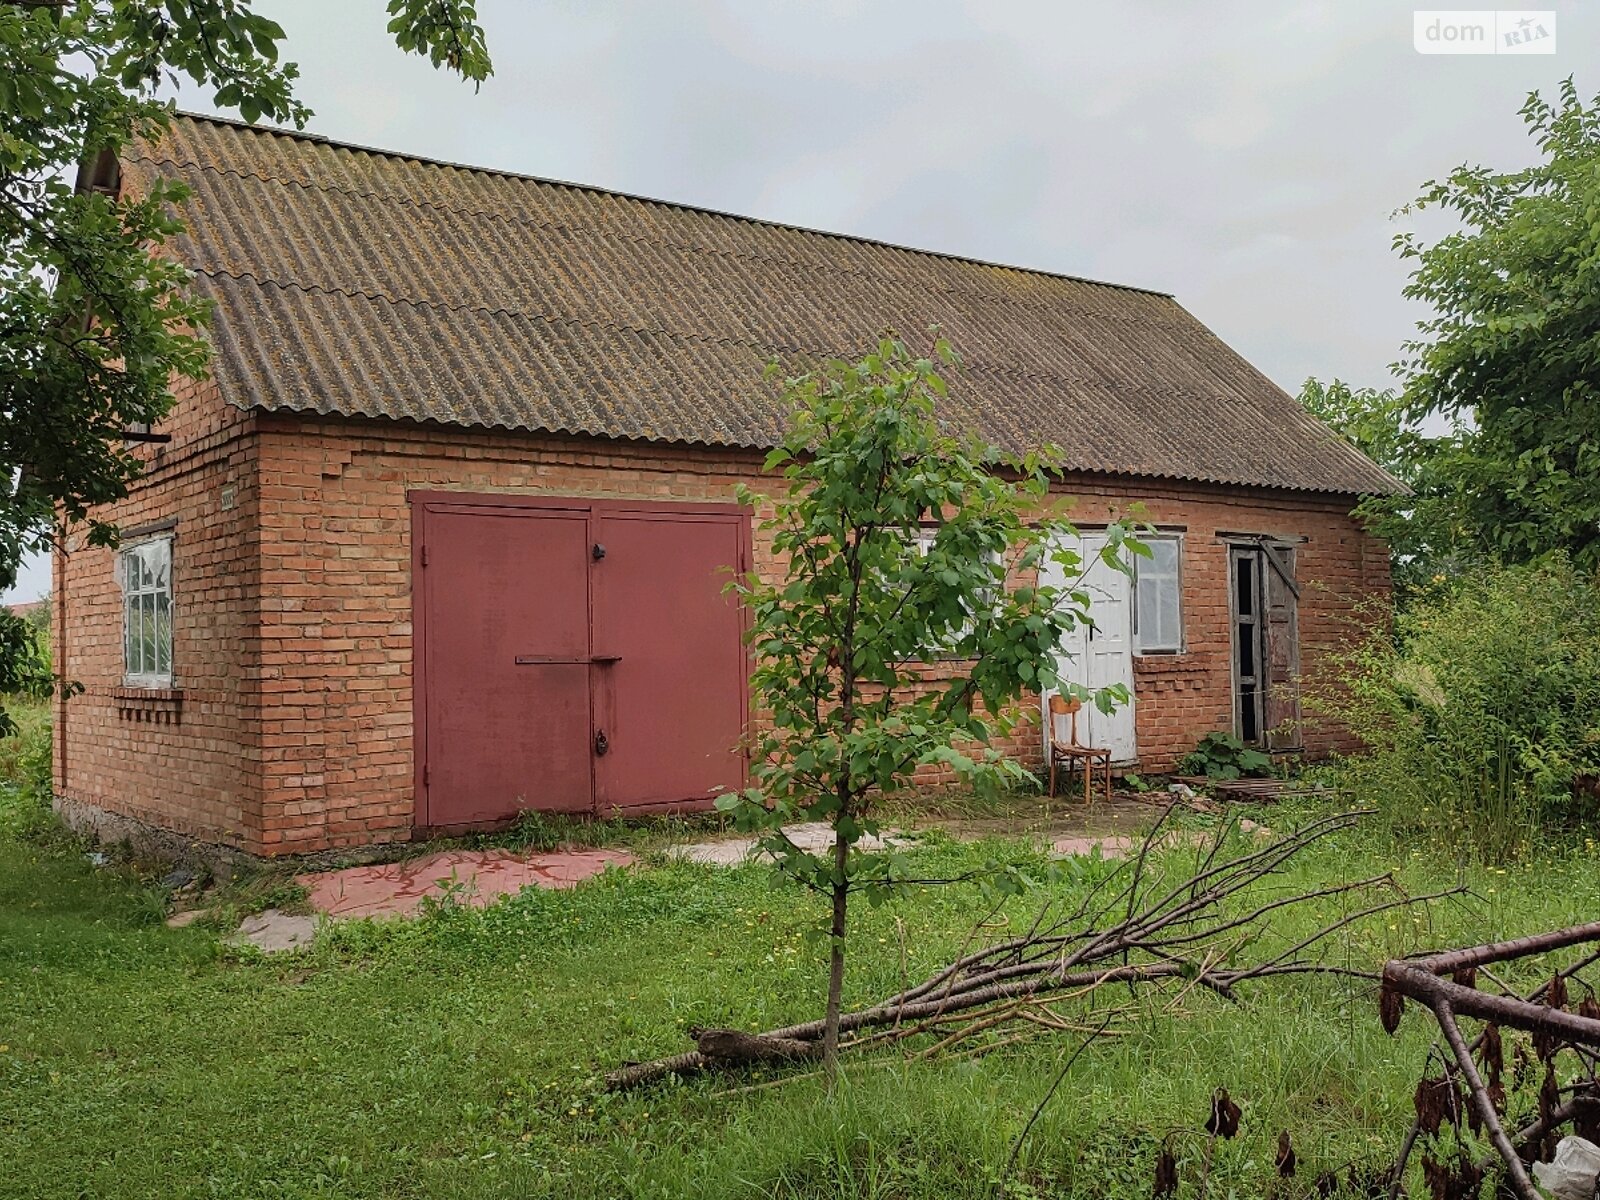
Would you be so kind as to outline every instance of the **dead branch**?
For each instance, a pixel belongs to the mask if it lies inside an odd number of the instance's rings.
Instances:
[[[1383,984],[1437,1012],[1440,1004],[1446,1004],[1457,1014],[1531,1032],[1546,1032],[1567,1041],[1600,1047],[1600,1021],[1539,1004],[1533,1004],[1516,997],[1491,994],[1435,976],[1422,967],[1401,961],[1391,961],[1384,966]]]
[[[702,1029],[691,1031],[697,1042],[698,1052],[707,1059],[732,1064],[746,1064],[802,1060],[816,1057],[821,1048],[814,1043],[790,1038],[756,1035],[730,1029]]]
[[[1235,900],[1273,876],[1310,844],[1353,825],[1361,813],[1341,813],[1315,821],[1303,829],[1228,857],[1224,852],[1232,827],[1220,828],[1190,873],[1175,881],[1151,870],[1153,852],[1164,835],[1165,812],[1131,860],[1122,862],[1064,914],[1044,905],[1025,933],[974,950],[970,939],[956,958],[921,981],[876,1004],[841,1016],[840,1031],[856,1035],[842,1050],[934,1037],[924,1055],[939,1053],[1015,1023],[1039,1032],[1076,1025],[1043,1004],[1083,999],[1110,984],[1173,990],[1172,1008],[1197,988],[1231,1000],[1240,984],[1274,977],[1311,974],[1376,979],[1376,974],[1320,960],[1312,953],[1334,932],[1371,915],[1456,894],[1461,888],[1426,896],[1391,895],[1361,907],[1298,942],[1255,963],[1234,962],[1269,916],[1300,905],[1398,887],[1387,874],[1240,907]],[[823,1034],[820,1019],[742,1037],[738,1053],[709,1053],[705,1041],[693,1052],[623,1067],[606,1076],[609,1089],[627,1089],[658,1079],[747,1063],[806,1058]]]
[[[1570,1102],[1560,1107],[1549,1119],[1541,1118],[1520,1131],[1513,1140],[1520,1154],[1536,1143],[1551,1129],[1572,1119],[1576,1112],[1576,1105]],[[1407,1164],[1421,1129],[1421,1117],[1414,1117],[1389,1174],[1389,1194],[1391,1198],[1399,1196]],[[1568,979],[1600,961],[1600,949],[1591,952],[1568,966],[1557,970],[1552,979]],[[1553,980],[1547,980],[1525,995],[1524,999],[1531,1003],[1542,1002]],[[1485,1035],[1481,1033],[1470,1045],[1471,1053],[1476,1054],[1484,1043]],[[1431,1053],[1438,1051],[1436,1042]],[[1487,977],[1493,978],[1485,971]]]
[[[1561,971],[1526,997],[1486,992],[1478,988],[1479,974],[1491,979],[1487,965],[1537,956],[1572,946],[1600,942],[1600,921],[1554,931],[1415,958],[1388,961],[1382,973],[1386,1027],[1393,1031],[1403,997],[1421,1003],[1434,1015],[1461,1079],[1466,1083],[1481,1126],[1503,1162],[1509,1187],[1522,1200],[1538,1200],[1540,1193],[1529,1176],[1523,1157],[1555,1128],[1574,1118],[1596,1086],[1592,1048],[1600,1048],[1600,1020],[1588,1011],[1568,1012],[1562,1006],[1566,989],[1562,981],[1600,959],[1599,950]],[[1577,1049],[1589,1068],[1589,1076],[1571,1100],[1559,1106],[1541,1096],[1540,1118],[1513,1138],[1506,1133],[1494,1095],[1479,1072],[1473,1055],[1486,1043],[1482,1034],[1469,1045],[1459,1026],[1459,1016],[1478,1018],[1498,1028],[1517,1029],[1534,1035],[1541,1057],[1551,1058],[1563,1048]],[[1397,1190],[1421,1124],[1414,1122],[1390,1176],[1391,1195]]]
[[[1465,1040],[1462,1036],[1449,1000],[1440,1000],[1434,1009],[1444,1036],[1453,1053],[1462,1076],[1467,1083],[1485,1130],[1504,1160],[1511,1185],[1521,1200],[1541,1200],[1539,1193],[1506,1133]]]

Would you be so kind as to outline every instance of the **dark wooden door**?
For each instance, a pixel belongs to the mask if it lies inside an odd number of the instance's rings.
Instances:
[[[684,515],[667,510],[602,512],[597,516],[598,540],[606,549],[593,571],[595,652],[615,659],[596,680],[596,727],[606,738],[607,752],[596,759],[596,799],[599,813],[667,807],[700,809],[712,803],[718,791],[738,789],[744,782],[744,758],[736,749],[744,724],[746,661],[739,604],[725,590],[742,558],[744,523],[740,515]]]
[[[424,506],[420,529],[420,583],[426,630],[419,684],[424,708],[422,758],[422,826],[457,826],[502,821],[524,809],[583,813],[592,809],[590,727],[589,514],[583,510],[440,504]]]
[[[418,824],[429,829],[501,823],[525,809],[577,813],[708,807],[718,792],[743,786],[747,763],[738,743],[746,721],[747,671],[741,608],[723,589],[747,560],[748,518],[734,506],[683,506],[425,493],[413,497],[416,577]]]
[[[1252,547],[1236,546],[1229,549],[1233,643],[1233,666],[1235,733],[1244,743],[1262,745],[1265,717],[1265,655],[1263,629],[1261,571],[1263,567],[1259,550]]]
[[[1266,543],[1262,547],[1264,593],[1266,681],[1264,730],[1267,749],[1274,751],[1298,750],[1302,744],[1300,724],[1300,671],[1297,608],[1298,586],[1295,580],[1295,549]]]

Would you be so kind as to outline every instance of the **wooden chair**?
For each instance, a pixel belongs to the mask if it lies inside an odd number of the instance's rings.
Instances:
[[[1074,767],[1082,771],[1084,779],[1084,797],[1086,805],[1092,805],[1094,776],[1097,767],[1103,766],[1106,800],[1111,800],[1111,753],[1109,749],[1083,746],[1078,742],[1077,717],[1082,707],[1082,699],[1053,694],[1048,698],[1049,724],[1049,795],[1055,796],[1057,767],[1064,766],[1068,775]],[[1059,734],[1058,721],[1061,716],[1069,717],[1068,737],[1063,741]]]

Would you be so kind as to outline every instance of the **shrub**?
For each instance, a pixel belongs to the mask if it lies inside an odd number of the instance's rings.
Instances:
[[[0,738],[0,828],[18,834],[37,832],[52,827],[52,732],[49,705],[13,697],[6,703],[16,723],[16,732]]]
[[[1490,862],[1525,855],[1539,832],[1573,819],[1600,777],[1600,584],[1559,556],[1540,564],[1475,571],[1400,616],[1393,636],[1376,635],[1346,649],[1335,686],[1309,697],[1315,708],[1340,720],[1365,743],[1366,752],[1343,762],[1339,773],[1358,801],[1384,811],[1398,827],[1412,829]]]
[[[25,794],[42,807],[48,810],[53,799],[53,746],[52,727],[47,715],[45,720],[28,726],[19,733],[18,738],[21,744],[17,759],[19,785]]]
[[[1237,736],[1221,731],[1214,731],[1206,735],[1195,748],[1178,763],[1179,774],[1202,775],[1215,780],[1234,780],[1244,776],[1265,774],[1271,768],[1271,759],[1267,754],[1247,746]]]

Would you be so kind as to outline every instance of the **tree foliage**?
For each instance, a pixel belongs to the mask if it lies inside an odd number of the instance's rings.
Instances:
[[[1437,440],[1426,460],[1428,490],[1454,508],[1456,524],[1484,557],[1520,563],[1559,549],[1585,570],[1600,567],[1600,98],[1586,105],[1569,78],[1553,103],[1533,93],[1521,111],[1541,158],[1528,168],[1508,172],[1464,166],[1427,186],[1411,208],[1442,211],[1458,219],[1459,229],[1427,245],[1410,233],[1395,241],[1400,254],[1415,266],[1405,295],[1428,305],[1433,315],[1423,322],[1404,362],[1403,416],[1414,424],[1439,414],[1457,425],[1457,435]]]
[[[1050,465],[1042,452],[1011,461],[977,440],[951,435],[936,420],[935,405],[947,390],[934,359],[917,357],[890,338],[858,362],[834,362],[785,383],[792,412],[788,434],[765,464],[782,479],[782,491],[770,498],[745,490],[740,499],[765,515],[762,526],[785,570],[775,582],[752,576],[735,585],[753,614],[753,708],[770,722],[753,746],[755,787],[719,801],[743,829],[756,831],[781,870],[832,900],[832,951],[825,1050],[830,1062],[836,1050],[848,898],[855,890],[879,901],[897,884],[895,855],[860,849],[859,840],[878,833],[872,800],[906,786],[917,767],[942,763],[978,784],[1023,779],[1023,767],[990,747],[996,732],[1011,729],[1023,691],[1057,688],[1056,654],[1067,631],[1090,618],[1069,524],[1047,510]],[[790,841],[782,827],[794,821],[829,821],[835,835],[830,853],[816,855]],[[1080,583],[1063,589],[1031,582],[1048,554]],[[1135,544],[1118,524],[1107,539],[1108,562]],[[1106,707],[1126,698],[1125,689],[1109,689],[1095,699]],[[943,341],[934,345],[939,361],[955,362]]]
[[[1309,377],[1303,385],[1299,400],[1308,410],[1402,483],[1413,489],[1421,483],[1422,465],[1428,456],[1431,440],[1423,434],[1408,414],[1406,400],[1393,390],[1353,387],[1337,378],[1326,384]]]
[[[1465,433],[1460,426],[1443,434],[1429,435],[1411,413],[1405,396],[1393,390],[1353,387],[1337,379],[1326,384],[1308,378],[1298,398],[1305,407],[1408,488],[1405,494],[1367,497],[1355,510],[1370,529],[1389,544],[1396,600],[1404,608],[1484,558],[1487,547],[1469,524],[1455,494],[1455,483],[1442,477],[1438,466],[1457,450]]]
[[[1409,496],[1368,498],[1358,510],[1391,545],[1398,596],[1404,604],[1485,564],[1527,562],[1558,551],[1584,569],[1600,569],[1600,98],[1585,105],[1569,79],[1553,104],[1534,92],[1521,109],[1541,161],[1510,173],[1465,166],[1426,186],[1407,212],[1439,211],[1456,219],[1456,230],[1427,244],[1412,232],[1397,237],[1396,248],[1414,267],[1405,294],[1431,309],[1397,367],[1404,381],[1400,391],[1353,388],[1340,381],[1307,380],[1300,397],[1305,406],[1410,488]]]
[[[188,290],[186,270],[163,251],[180,227],[183,187],[160,182],[144,195],[118,196],[74,187],[75,168],[112,158],[135,138],[159,138],[172,108],[154,98],[158,85],[186,78],[210,92],[216,106],[256,119],[304,124],[311,112],[293,96],[298,68],[279,59],[284,30],[245,0],[25,0],[0,4],[0,591],[13,586],[23,556],[57,544],[62,523],[83,522],[94,507],[122,498],[141,465],[122,435],[132,427],[156,423],[170,408],[175,383],[204,377],[209,352],[202,334],[208,311]],[[389,0],[390,29],[399,45],[480,82],[491,66],[471,0]],[[7,612],[0,615],[0,676],[7,676],[20,635]],[[95,520],[86,531],[91,544],[113,544],[113,527]]]

